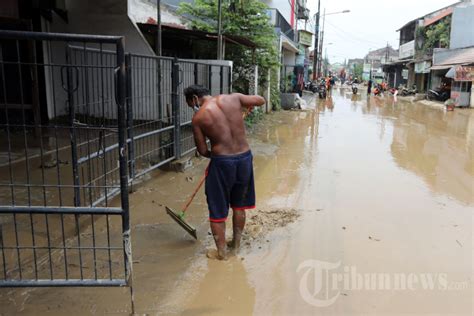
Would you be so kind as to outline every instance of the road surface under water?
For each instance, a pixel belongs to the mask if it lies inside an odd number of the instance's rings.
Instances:
[[[244,246],[240,254],[222,262],[206,259],[205,249],[213,246],[208,227],[204,192],[200,193],[189,211],[187,220],[198,227],[199,242],[195,242],[165,215],[163,205],[179,209],[196,184],[206,165],[206,160],[196,160],[196,167],[187,173],[158,172],[131,195],[133,230],[135,312],[144,314],[221,315],[365,315],[437,314],[472,315],[472,290],[474,186],[474,110],[457,110],[453,112],[389,98],[352,96],[348,90],[336,89],[331,100],[308,99],[308,108],[302,111],[278,112],[267,116],[250,135],[254,159],[258,206],[249,216],[262,210],[296,210],[300,217],[285,227],[277,227],[263,238]],[[129,290],[124,288],[65,289],[0,290],[0,303],[4,314],[76,314],[93,313],[127,314],[130,310]]]

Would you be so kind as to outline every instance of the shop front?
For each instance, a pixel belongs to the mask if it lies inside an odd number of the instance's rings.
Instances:
[[[466,66],[460,65],[451,68],[446,75],[446,77],[454,79],[453,80],[451,92],[451,99],[455,100],[455,105],[459,107],[474,107],[474,102],[472,102],[474,97],[472,85],[474,78],[474,66]]]

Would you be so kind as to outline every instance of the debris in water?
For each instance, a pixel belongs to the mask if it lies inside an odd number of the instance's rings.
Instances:
[[[194,177],[188,176],[187,178],[186,176],[186,181],[189,182],[193,183],[194,181]]]
[[[461,243],[457,240],[456,241],[460,247],[463,247]]]
[[[344,230],[346,230],[346,227],[344,226],[341,228]]]
[[[372,240],[379,242],[380,240],[381,239],[374,238],[370,236],[368,237],[371,241]]]

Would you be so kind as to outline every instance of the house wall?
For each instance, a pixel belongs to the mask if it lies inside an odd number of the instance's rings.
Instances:
[[[52,22],[45,21],[46,30],[44,31],[86,34],[105,35],[118,35],[126,37],[126,48],[128,52],[150,55],[154,55],[152,48],[150,47],[136,26],[130,19],[127,14],[128,10],[128,2],[125,0],[66,0],[66,8],[68,12],[68,18],[69,20],[67,24],[54,14]]]
[[[452,49],[470,47],[474,46],[474,5],[471,5],[467,7],[461,7],[455,8],[453,14],[452,19],[450,39],[450,48]]]
[[[265,0],[261,2],[263,2],[268,5],[269,8],[275,8],[279,10],[288,23],[290,23],[291,19],[291,0]],[[295,20],[296,22],[296,17]]]
[[[283,49],[282,52],[282,59],[283,65],[295,65],[296,54],[293,52]]]
[[[52,20],[42,19],[42,31],[49,32],[103,35],[112,35],[125,36],[126,50],[128,52],[146,55],[154,55],[153,51],[136,26],[127,15],[128,9],[126,0],[66,0],[66,8],[68,12],[68,21],[67,23],[57,15],[53,13]],[[45,72],[46,92],[46,96],[48,107],[48,117],[51,118],[67,114],[67,94],[62,87],[61,74],[58,67],[53,67]],[[65,54],[67,47],[65,43],[57,42],[43,43],[43,49],[45,61],[54,64],[62,64],[66,63]],[[111,100],[113,99],[112,90],[109,90],[106,97]],[[114,49],[109,45],[102,45],[104,51]],[[99,48],[99,45],[88,45],[87,48]],[[106,80],[110,80],[111,74],[106,74]],[[89,77],[93,74],[89,72]],[[81,45],[80,42],[75,45]],[[69,43],[72,45],[76,43]]]
[[[156,21],[157,19],[157,12],[156,1],[151,2],[147,0],[128,0],[128,15],[133,22],[138,23],[146,23],[151,20]],[[180,26],[184,26],[185,22],[185,19],[173,12],[165,5],[160,5],[161,13],[161,20],[162,24]],[[162,3],[168,3],[173,6],[177,6],[180,4],[172,1],[162,1]]]

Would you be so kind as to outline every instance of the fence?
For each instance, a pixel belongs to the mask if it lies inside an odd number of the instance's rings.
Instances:
[[[125,122],[125,65],[123,37],[91,36],[4,31],[0,31],[0,131],[1,135],[0,190],[0,286],[107,286],[126,285],[131,275],[131,264],[129,214],[127,186],[127,174]],[[88,59],[86,54],[82,60],[74,59],[70,52],[69,43],[86,49],[98,49],[100,58],[108,58],[104,49],[115,50],[110,65]],[[46,114],[51,118],[47,124],[42,123]],[[121,197],[119,202],[111,203],[116,195]],[[43,58],[38,58],[37,52],[43,53]],[[48,103],[42,103],[42,96]]]
[[[212,94],[231,92],[231,66],[202,61],[181,60],[164,57],[124,54],[123,37],[0,31],[0,283],[0,287],[25,286],[110,286],[129,285],[132,273],[128,195],[128,187],[137,178],[174,159],[179,158],[195,149],[191,127],[192,111],[186,104],[182,89],[191,84],[200,84],[208,87]]]

